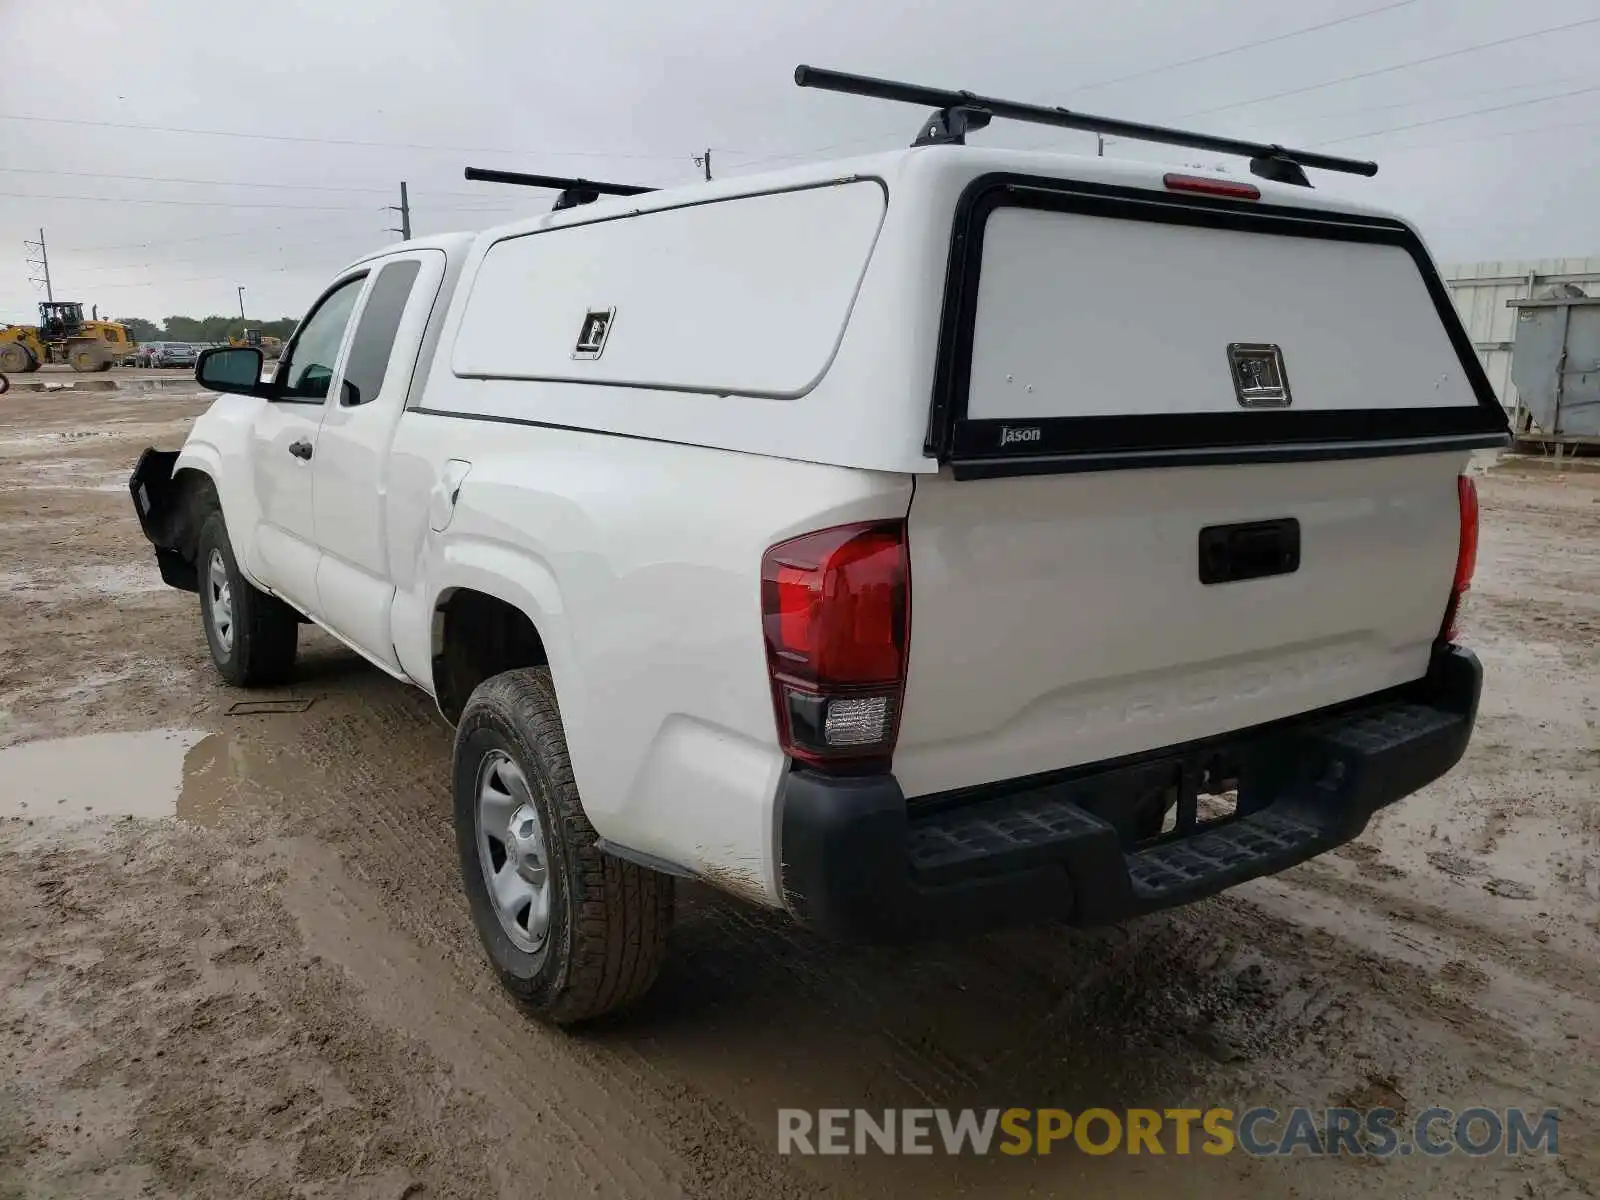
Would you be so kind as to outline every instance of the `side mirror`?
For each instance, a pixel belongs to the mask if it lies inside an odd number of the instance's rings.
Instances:
[[[202,351],[196,363],[195,378],[201,386],[216,392],[250,395],[268,398],[273,394],[272,385],[263,383],[261,377],[264,360],[261,349],[252,347],[214,347]]]

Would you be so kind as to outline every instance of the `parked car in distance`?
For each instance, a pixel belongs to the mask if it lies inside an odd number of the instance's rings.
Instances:
[[[153,361],[159,352],[163,351],[167,347],[177,344],[161,341],[152,341],[139,344],[134,353],[134,366],[147,368],[155,365]]]
[[[198,357],[195,347],[188,343],[172,342],[153,343],[147,365],[159,368],[194,367]]]

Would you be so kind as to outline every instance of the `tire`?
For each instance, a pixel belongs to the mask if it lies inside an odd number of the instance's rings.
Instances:
[[[69,354],[68,360],[73,370],[80,373],[89,373],[101,370],[101,358],[95,350],[86,347],[74,348]]]
[[[550,673],[542,667],[513,670],[490,678],[472,692],[456,733],[453,784],[459,863],[474,925],[503,986],[534,1016],[563,1026],[616,1011],[642,997],[653,984],[665,955],[673,913],[673,878],[600,852],[576,788]],[[480,821],[480,792],[504,793],[507,824]],[[497,905],[490,891],[489,873],[507,879],[499,894],[512,897],[510,905]],[[530,892],[528,909],[502,919],[501,908],[516,909],[518,888]],[[548,914],[541,937],[533,914],[535,904]],[[505,872],[519,857],[531,870]],[[494,832],[500,830],[498,862]]]
[[[268,686],[285,682],[291,675],[297,648],[299,622],[297,614],[282,601],[254,587],[240,575],[221,511],[213,511],[204,521],[198,541],[197,566],[202,624],[214,664],[226,682],[243,687]]]
[[[25,373],[30,369],[31,356],[25,347],[15,342],[0,344],[0,372]]]

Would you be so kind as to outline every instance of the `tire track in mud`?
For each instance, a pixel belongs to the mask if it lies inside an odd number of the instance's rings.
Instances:
[[[1580,963],[1531,939],[1524,941],[1507,939],[1502,931],[1493,930],[1438,905],[1407,897],[1344,876],[1321,864],[1310,863],[1283,881],[1284,885],[1352,902],[1362,911],[1381,914],[1384,918],[1453,940],[1464,956],[1490,959],[1496,965],[1527,980],[1536,980],[1552,992],[1565,992],[1600,1012],[1600,975],[1591,964]],[[1393,961],[1386,960],[1385,967],[1393,967]]]
[[[362,695],[354,706],[334,696],[297,729],[292,744],[317,786],[305,788],[282,823],[338,850],[342,869],[382,896],[382,911],[353,902],[368,930],[389,924],[387,966],[351,942],[340,954],[347,968],[370,989],[381,991],[368,976],[400,973],[411,999],[399,1015],[408,1030],[462,1065],[463,1083],[514,1096],[524,1117],[561,1128],[612,1187],[630,1194],[739,1194],[751,1179],[765,1179],[767,1194],[785,1195],[789,1188],[766,1154],[743,1144],[742,1125],[714,1100],[667,1078],[626,1041],[612,1043],[552,1031],[525,1017],[503,996],[483,961],[460,894],[448,785],[449,736],[423,696],[371,675],[362,665]],[[435,982],[440,970],[465,991],[473,1037],[464,1039],[420,1007],[414,996],[430,996],[439,1015],[446,1014],[453,991],[441,994]],[[309,928],[319,919],[314,907],[301,915]],[[393,938],[396,923],[405,937]]]
[[[484,1193],[481,1115],[459,1097],[437,1095],[433,1084],[441,1068],[363,1018],[341,980],[324,966],[301,958],[287,914],[272,900],[273,869],[222,853],[226,840],[205,832],[180,833],[123,822],[60,847],[48,834],[32,834],[23,852],[0,854],[0,925],[22,961],[0,998],[0,1008],[24,1016],[0,1031],[17,1074],[0,1089],[26,1119],[21,1143],[32,1152],[11,1165],[25,1181],[36,1166],[55,1187],[19,1194],[146,1194],[159,1183],[167,1194],[226,1197],[288,1193],[291,1184],[350,1196],[396,1195],[413,1184],[440,1195]],[[245,913],[218,902],[241,893],[256,897]]]
[[[586,1090],[547,1082],[592,1073],[603,1096],[583,1106],[601,1114],[585,1132],[606,1143],[623,1134],[644,1144],[646,1162],[671,1161],[673,1151],[728,1181],[767,1175],[774,1193],[785,1176],[774,1173],[769,1129],[730,1117],[729,1093],[747,1097],[743,1108],[767,1119],[784,1103],[855,1104],[866,1094],[882,1104],[953,1103],[981,1092],[1000,1098],[1014,1083],[989,1065],[1014,1047],[1016,1030],[1036,1025],[1041,1006],[1060,1002],[1027,958],[997,954],[983,943],[901,949],[835,947],[798,929],[782,914],[766,913],[691,887],[665,977],[637,1017],[638,1035],[626,1023],[551,1045],[557,1035],[519,1020],[477,1013],[480,1034],[496,1042],[496,1056],[542,1084],[521,1093],[528,1112]],[[425,705],[382,679],[368,677],[359,707],[330,696],[292,734],[294,751],[317,781],[284,817],[286,825],[337,847],[349,872],[381,893],[397,926],[428,951],[437,951],[477,1001],[489,989],[491,1011],[504,1003],[486,972],[461,909],[447,794],[447,736]],[[772,1082],[772,1027],[793,1027],[812,1062],[781,1085]],[[752,1057],[747,1069],[723,1054],[707,1069],[693,1026],[718,1027]],[[1105,942],[1055,931],[1047,941],[1082,958],[1098,953]],[[1057,966],[1056,977],[1081,990],[1095,972]],[[708,1133],[734,1144],[706,1163]],[[1127,1059],[1091,1075],[1132,1078]],[[638,1134],[652,1125],[660,1130],[660,1142]],[[1144,1077],[1161,1075],[1153,1061]],[[986,960],[973,962],[974,944]]]
[[[1255,904],[1218,901],[1106,931],[1023,930],[956,943],[905,948],[842,947],[811,936],[782,915],[750,908],[699,887],[685,887],[671,958],[657,990],[636,1015],[571,1037],[521,1019],[488,975],[460,900],[447,786],[449,737],[423,698],[353,663],[354,679],[325,663],[328,674],[297,686],[322,697],[287,740],[315,782],[278,817],[282,825],[336,848],[341,869],[376,896],[363,921],[388,948],[376,963],[365,949],[331,953],[373,994],[405,995],[405,1012],[372,1002],[458,1068],[464,1088],[515,1096],[516,1125],[542,1122],[612,1190],[744,1194],[759,1179],[763,1194],[784,1195],[831,1181],[809,1161],[776,1163],[770,1125],[778,1106],[1178,1104],[1219,1085],[1308,1103],[1377,1074],[1423,1095],[1422,1077],[1444,1073],[1443,1040],[1453,1031],[1509,1053],[1516,1045],[1471,1005],[1432,988],[1424,972],[1272,915]],[[1416,1036],[1418,1003],[1444,1032]]]
[[[459,944],[466,923],[458,918],[443,929],[425,919],[463,908],[456,887],[455,845],[448,821],[448,796],[420,782],[445,773],[447,761],[425,764],[418,759],[439,754],[440,730],[428,728],[426,711],[375,689],[372,704],[304,725],[295,748],[325,785],[300,797],[295,816],[307,817],[319,840],[342,852],[343,869],[384,893],[381,910],[351,899],[354,889],[344,892],[344,904],[358,915],[343,945],[329,951],[366,987],[394,993],[407,1031],[436,1045],[463,1068],[464,1080],[482,1074],[513,1098],[529,1122],[548,1119],[572,1140],[578,1154],[592,1156],[594,1172],[620,1190],[660,1188],[668,1182],[658,1163],[671,1157],[603,1086],[592,1087],[551,1042],[556,1035],[534,1030],[506,1002],[501,1013],[474,1012],[473,1032],[492,1043],[496,1064],[484,1059],[449,1030],[448,1006],[429,989],[430,973],[407,942],[393,938],[383,927],[398,911],[408,917],[401,927],[426,949]],[[317,940],[322,911],[309,905],[299,915],[310,939]],[[446,967],[449,976],[462,974],[458,953]],[[369,940],[384,948],[374,954],[363,943]]]

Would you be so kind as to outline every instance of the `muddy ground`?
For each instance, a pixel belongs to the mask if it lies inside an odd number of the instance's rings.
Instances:
[[[124,479],[141,446],[176,446],[205,401],[189,396],[14,393],[0,402],[0,749],[0,922],[0,1197],[887,1196],[1594,1196],[1600,1186],[1600,473],[1504,462],[1483,477],[1484,549],[1466,628],[1489,670],[1480,728],[1463,766],[1387,814],[1345,851],[1188,909],[1090,933],[1039,929],[907,949],[842,948],[697,886],[683,890],[672,961],[643,1009],[579,1036],[548,1030],[520,1016],[486,970],[458,890],[447,790],[449,734],[424,697],[382,676],[319,632],[306,633],[297,683],[267,696],[310,703],[302,712],[244,713],[210,668],[192,596],[162,588],[133,518]],[[1306,1162],[1056,1153],[1043,1159],[778,1158],[778,1106],[1247,1107],[1252,1104],[1560,1107],[1560,1156]]]

